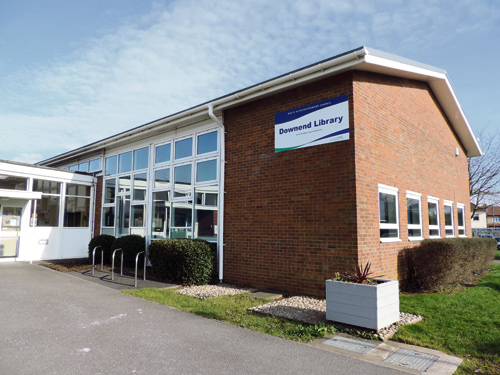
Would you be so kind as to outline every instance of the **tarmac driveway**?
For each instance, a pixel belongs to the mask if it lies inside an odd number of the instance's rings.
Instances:
[[[330,375],[347,374],[393,375],[408,373],[306,345],[258,333],[220,322],[204,318],[131,296],[121,294],[115,290],[39,266],[22,263],[0,263],[0,374],[12,375],[31,374],[211,374],[326,374]]]

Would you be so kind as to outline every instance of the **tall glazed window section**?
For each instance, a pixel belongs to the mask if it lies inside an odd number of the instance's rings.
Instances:
[[[59,227],[59,212],[61,193],[61,182],[35,179],[33,182],[33,191],[40,192],[42,193],[42,198],[33,202],[31,212],[31,220],[30,222],[31,226],[46,227]]]
[[[130,234],[134,234],[145,235],[145,218],[147,214],[148,166],[149,168],[149,147],[143,147],[134,150],[123,152],[117,155],[110,156],[105,159],[105,170],[101,229],[101,233],[112,235],[118,237]]]
[[[152,239],[171,238],[198,238],[217,242],[218,183],[219,175],[218,167],[219,161],[219,147],[217,129],[194,134],[193,136],[176,139],[155,146],[154,169],[154,179],[152,197],[152,212],[151,235]]]

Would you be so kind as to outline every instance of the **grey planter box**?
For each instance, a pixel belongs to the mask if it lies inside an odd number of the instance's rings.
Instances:
[[[379,330],[392,324],[399,320],[399,282],[396,280],[379,280],[380,283],[374,285],[364,284],[358,284],[339,281],[326,280],[326,319],[329,320],[361,327]]]

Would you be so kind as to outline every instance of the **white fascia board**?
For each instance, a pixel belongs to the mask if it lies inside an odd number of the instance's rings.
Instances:
[[[0,189],[0,198],[26,199],[28,200],[35,199],[41,199],[42,197],[42,193],[40,192],[31,192],[15,190],[8,190]]]
[[[361,69],[394,76],[424,81],[428,82],[450,122],[466,150],[468,157],[482,156],[482,151],[462,109],[449,80],[447,74],[416,66],[367,54],[365,58],[366,64],[362,64]]]
[[[0,174],[23,177],[30,177],[38,179],[48,179],[56,181],[65,181],[90,185],[94,183],[95,179],[93,176],[75,173],[71,171],[61,170],[43,167],[0,162]]]

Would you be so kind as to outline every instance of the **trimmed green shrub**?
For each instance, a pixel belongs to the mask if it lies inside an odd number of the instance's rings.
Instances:
[[[207,242],[200,240],[178,239],[165,239],[152,242],[149,247],[149,258],[151,262],[153,273],[159,277],[185,285],[201,285],[208,284],[213,277],[214,261],[213,251]]]
[[[92,263],[93,251],[96,246],[101,246],[104,251],[104,264],[111,264],[111,251],[112,245],[116,238],[113,236],[105,234],[101,234],[91,239],[88,246],[89,256],[89,261],[91,265]],[[101,252],[99,249],[96,251],[95,260],[96,264],[99,264],[101,260]]]
[[[405,249],[400,253],[399,271],[402,290],[411,291],[420,290],[435,291],[452,284],[470,281],[472,276],[488,269],[496,254],[497,244],[496,239],[486,238],[455,238],[451,239],[425,239],[419,246]]]
[[[114,242],[112,246],[113,251],[120,248],[123,250],[124,262],[124,266],[131,268],[135,268],[135,261],[137,253],[145,250],[145,238],[139,235],[128,235],[117,238]],[[119,264],[120,256],[121,258],[120,252],[117,252],[115,256],[115,265]]]

